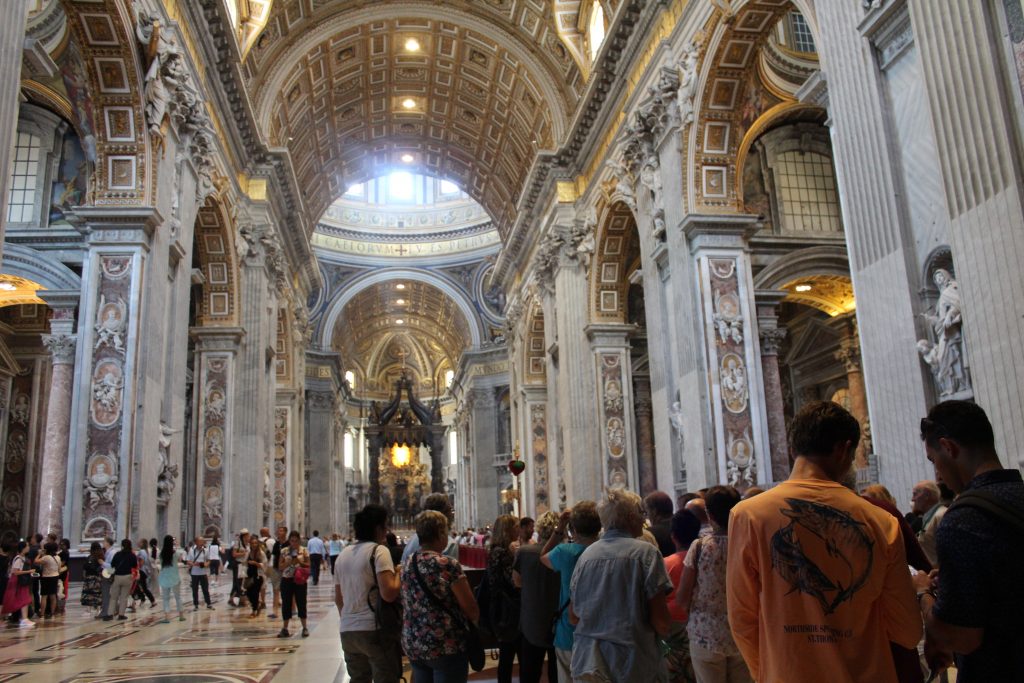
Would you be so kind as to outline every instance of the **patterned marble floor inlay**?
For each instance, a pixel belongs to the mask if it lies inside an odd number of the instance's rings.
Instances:
[[[242,666],[222,669],[205,667],[203,671],[143,671],[131,669],[118,669],[98,671],[86,671],[65,679],[60,683],[269,683],[282,667],[282,662],[258,666]],[[0,683],[4,680],[9,680],[0,678]]]
[[[129,651],[112,658],[116,660],[138,660],[176,658],[211,657],[245,655],[284,655],[296,653],[300,645],[279,645],[277,646],[262,646],[206,648],[195,648],[184,650],[168,650],[164,649]]]
[[[0,666],[14,666],[27,665],[50,664],[68,659],[73,655],[58,655],[54,656],[36,656],[18,657],[0,660]]]
[[[134,629],[129,629],[118,632],[106,633],[89,633],[78,636],[74,638],[40,648],[38,651],[94,649],[120,639],[137,633],[138,631]]]
[[[167,645],[180,644],[208,643],[224,641],[241,641],[246,642],[258,640],[277,640],[277,631],[261,628],[242,628],[216,629],[195,629],[181,633],[160,641],[159,644]]]

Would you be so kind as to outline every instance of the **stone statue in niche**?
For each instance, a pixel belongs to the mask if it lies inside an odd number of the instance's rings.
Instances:
[[[738,297],[732,293],[722,294],[716,291],[715,300],[715,310],[713,316],[713,321],[720,341],[724,344],[732,342],[738,345],[743,343],[742,319]]]
[[[178,466],[171,463],[169,450],[172,443],[172,436],[179,430],[173,430],[167,424],[160,422],[160,435],[158,439],[158,453],[160,459],[157,484],[157,502],[164,505],[168,503],[174,490],[178,473]]]
[[[87,505],[90,510],[95,510],[100,503],[114,504],[118,479],[115,460],[112,455],[95,453],[89,461],[84,486],[87,499]]]
[[[30,412],[30,400],[27,394],[19,392],[15,397],[13,407],[11,410],[11,419],[16,423],[24,426],[28,424]]]
[[[118,297],[117,301],[108,302],[105,296],[101,295],[94,329],[96,336],[95,348],[99,349],[105,345],[110,347],[119,352],[124,352],[124,336],[126,324],[127,305],[123,298]]]
[[[676,438],[679,444],[681,450],[684,442],[684,416],[680,401],[676,400],[672,404],[669,414],[669,420],[672,428],[676,434]],[[678,400],[678,391],[677,398]]]
[[[917,347],[923,359],[929,366],[939,389],[940,398],[948,398],[970,388],[963,360],[962,318],[961,297],[958,284],[949,271],[939,267],[933,274],[933,280],[939,291],[939,297],[933,313],[923,313],[922,316],[930,323],[935,341],[923,339],[918,341]]]

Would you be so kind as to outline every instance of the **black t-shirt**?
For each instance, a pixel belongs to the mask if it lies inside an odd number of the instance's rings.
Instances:
[[[1024,538],[1006,523],[986,511],[974,507],[953,505],[945,514],[936,535],[939,570],[939,587],[933,614],[944,622],[955,626],[984,629],[983,644],[971,655],[957,655],[958,683],[993,683],[997,681],[1024,681],[1024,586],[1017,576],[1024,563]],[[1018,470],[995,470],[976,476],[965,490],[981,490],[996,497],[1024,517],[1024,482]]]
[[[114,569],[114,573],[121,576],[131,574],[131,571],[138,566],[138,559],[133,551],[122,550],[117,552],[111,560],[111,564]]]

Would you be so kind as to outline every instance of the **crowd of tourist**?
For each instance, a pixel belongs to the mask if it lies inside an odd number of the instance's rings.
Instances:
[[[951,401],[935,406],[919,429],[937,478],[914,485],[906,515],[886,487],[874,485],[857,494],[852,462],[860,437],[859,423],[837,403],[813,402],[794,417],[788,434],[793,460],[791,478],[769,490],[715,486],[673,499],[659,490],[642,498],[627,490],[610,490],[598,501],[580,501],[562,513],[546,512],[537,520],[501,515],[487,529],[453,531],[454,513],[446,494],[428,495],[409,538],[400,540],[390,531],[388,510],[369,504],[355,515],[352,535],[303,536],[285,526],[252,534],[245,528],[229,543],[197,537],[182,548],[174,538],[94,542],[83,566],[81,602],[103,620],[126,619],[126,613],[162,598],[163,621],[184,620],[181,569],[189,578],[193,610],[214,609],[209,586],[224,572],[231,580],[228,605],[249,610],[249,618],[282,619],[278,636],[287,639],[294,616],[308,637],[307,590],[330,571],[346,669],[353,683],[401,681],[403,656],[410,661],[413,683],[467,681],[469,667],[479,669],[485,640],[496,650],[498,683],[512,682],[518,660],[518,681],[547,681],[731,683],[750,681],[822,681],[923,683],[955,665],[959,683],[1024,681],[1024,586],[1011,575],[1024,561],[1024,484],[1019,471],[1001,466],[988,417],[976,404]],[[38,535],[0,551],[0,587],[4,614],[23,629],[64,612],[68,593],[69,542]],[[475,580],[459,563],[460,546],[484,544],[488,565]]]

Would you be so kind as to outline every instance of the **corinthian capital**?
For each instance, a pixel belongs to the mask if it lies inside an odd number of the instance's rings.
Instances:
[[[42,336],[42,340],[44,345],[50,353],[54,364],[74,364],[75,360],[76,340],[76,336],[67,334],[51,334]]]
[[[761,352],[762,356],[778,355],[781,345],[787,335],[787,330],[783,328],[770,328],[759,330]]]

